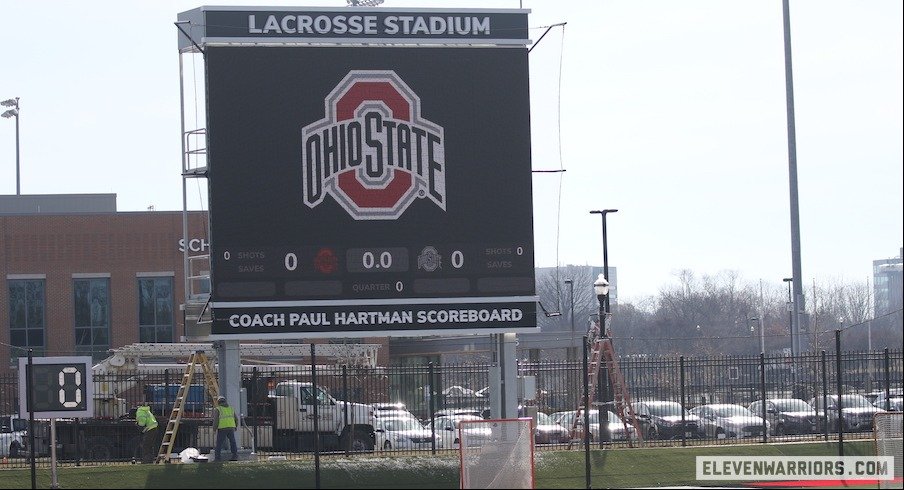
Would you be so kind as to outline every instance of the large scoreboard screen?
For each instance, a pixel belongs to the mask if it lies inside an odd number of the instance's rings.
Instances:
[[[213,338],[269,338],[416,335],[450,332],[519,332],[536,330],[528,69],[527,49],[523,46],[412,46],[407,44],[266,46],[207,45],[206,49],[210,228],[211,240]],[[478,12],[473,25],[491,26],[492,16],[483,22]]]

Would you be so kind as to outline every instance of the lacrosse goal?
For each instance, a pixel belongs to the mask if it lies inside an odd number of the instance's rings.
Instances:
[[[533,418],[519,418],[517,419],[482,420],[469,420],[460,422],[459,427],[461,489],[494,488],[534,488],[534,457]]]
[[[902,480],[902,450],[902,426],[904,426],[904,412],[887,412],[885,413],[877,413],[874,417],[873,426],[873,430],[877,456],[890,456],[894,458],[894,480],[880,480],[880,488],[901,488]]]

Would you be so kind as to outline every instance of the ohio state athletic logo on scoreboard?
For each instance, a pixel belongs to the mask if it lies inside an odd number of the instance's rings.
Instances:
[[[302,128],[302,154],[304,203],[314,209],[329,194],[356,220],[396,220],[417,198],[428,199],[442,209],[446,210],[444,144],[443,128],[421,117],[420,99],[394,71],[353,70],[341,80],[325,100],[325,118]]]

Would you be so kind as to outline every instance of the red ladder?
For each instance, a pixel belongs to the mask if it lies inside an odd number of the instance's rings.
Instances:
[[[639,442],[643,442],[641,430],[636,418],[630,396],[625,381],[618,364],[611,338],[600,336],[598,323],[591,328],[589,341],[591,346],[591,350],[588,362],[588,399],[593,400],[596,393],[597,381],[601,362],[605,362],[609,379],[613,389],[615,412],[623,424],[629,444],[633,447],[629,427],[633,425],[633,430],[636,434]],[[577,402],[577,408],[571,429],[571,440],[569,444],[569,450],[577,435],[577,428],[583,419],[584,398],[582,395]]]
[[[631,432],[628,426],[633,425],[633,431],[636,433],[638,442],[642,444],[643,442],[642,432],[634,412],[630,394],[619,366],[611,338],[600,338],[595,343],[600,345],[593,347],[602,351],[602,357],[606,365],[610,381],[613,388],[613,396],[616,410],[615,412],[623,423],[626,436],[630,445],[633,446],[631,439]]]

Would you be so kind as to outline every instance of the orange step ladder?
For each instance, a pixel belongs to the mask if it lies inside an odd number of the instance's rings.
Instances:
[[[641,429],[637,421],[628,389],[619,366],[611,338],[600,335],[598,324],[594,324],[590,332],[589,342],[591,349],[588,361],[588,399],[593,400],[596,393],[597,381],[601,363],[605,363],[613,392],[614,411],[622,422],[629,445],[633,446],[630,429],[631,425],[639,443],[643,442]],[[584,400],[583,395],[577,403],[577,410],[571,428],[571,441],[568,446],[569,450],[576,436],[579,423],[583,420]],[[605,420],[608,421],[608,413]],[[600,410],[604,412],[608,410]]]
[[[175,444],[177,434],[195,372],[197,367],[201,368],[208,393],[212,400],[216,400],[219,395],[218,383],[213,370],[212,361],[205,355],[204,351],[195,351],[190,357],[166,427],[158,454],[155,463],[169,463],[169,456]]]

